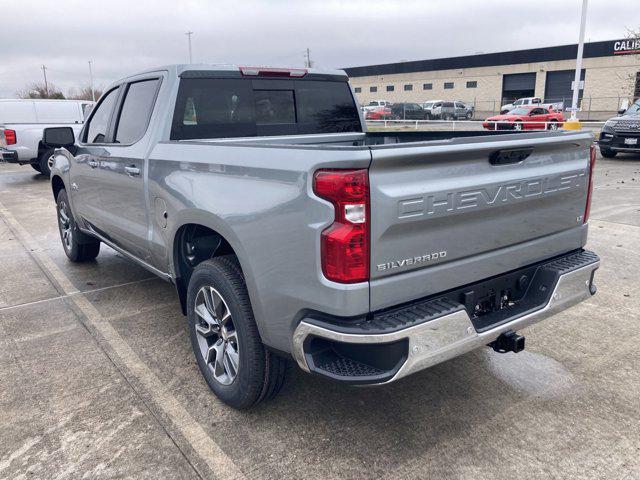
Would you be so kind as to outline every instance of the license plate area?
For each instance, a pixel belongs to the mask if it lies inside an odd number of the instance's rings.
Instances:
[[[638,138],[630,138],[628,137],[624,139],[624,144],[627,145],[637,145],[638,143]]]

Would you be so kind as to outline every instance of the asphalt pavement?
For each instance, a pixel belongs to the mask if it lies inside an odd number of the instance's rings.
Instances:
[[[528,478],[553,479],[639,479],[640,471],[640,157],[621,156],[612,160],[598,159],[588,248],[600,254],[602,264],[595,277],[599,292],[588,301],[523,331],[528,349],[518,354],[497,354],[486,347],[381,388],[354,388],[311,377],[292,367],[281,395],[249,412],[237,412],[221,404],[209,390],[199,372],[190,347],[186,326],[173,288],[104,245],[96,262],[80,265],[68,263],[60,244],[49,181],[27,166],[0,164],[0,479],[132,478],[365,479],[435,478],[440,479]]]

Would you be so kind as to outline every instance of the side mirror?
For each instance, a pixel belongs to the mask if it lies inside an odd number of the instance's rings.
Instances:
[[[49,128],[45,128],[43,134],[43,144],[48,147],[69,147],[75,145],[75,135],[73,129],[70,127],[53,127]]]
[[[626,109],[624,108],[620,108],[617,113],[621,115],[625,113],[626,111]]]

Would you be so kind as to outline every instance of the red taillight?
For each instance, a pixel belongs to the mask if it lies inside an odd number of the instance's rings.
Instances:
[[[315,172],[313,187],[315,193],[320,197],[329,201],[334,205],[335,215],[334,222],[321,233],[321,260],[323,273],[327,279],[342,283],[355,283],[369,280],[369,192],[368,169],[354,170],[323,169]]]
[[[17,140],[16,134],[15,130],[9,129],[5,129],[4,132],[5,141],[6,145],[12,145],[16,144]]]
[[[302,78],[309,72],[305,69],[292,69],[278,68],[256,67],[239,67],[242,76],[248,76],[275,77],[285,77]]]
[[[591,204],[593,187],[593,179],[594,171],[596,160],[596,148],[593,143],[590,147],[590,156],[589,177],[587,197],[585,211],[583,219],[583,223],[587,223],[590,213]]]

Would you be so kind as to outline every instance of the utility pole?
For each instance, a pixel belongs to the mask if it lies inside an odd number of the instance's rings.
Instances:
[[[310,68],[312,67],[312,63],[310,57],[310,50],[311,49],[307,48],[305,54],[305,66],[306,68]]]
[[[193,63],[192,58],[192,50],[191,37],[193,33],[192,31],[189,31],[184,34],[188,36],[188,44],[189,58],[189,62],[190,64]]]
[[[581,20],[577,55],[573,91],[571,113],[571,120],[576,122],[577,118],[578,104],[580,86],[582,65],[586,19],[588,0],[583,0],[582,3]]]
[[[89,67],[90,81],[90,86],[92,98],[92,99],[95,103],[95,93],[93,85],[92,65],[92,63],[89,59],[88,63]]]
[[[43,74],[44,76],[45,90],[46,98],[50,97],[49,96],[48,88],[48,84],[46,74],[46,66],[44,65],[42,65]]]

